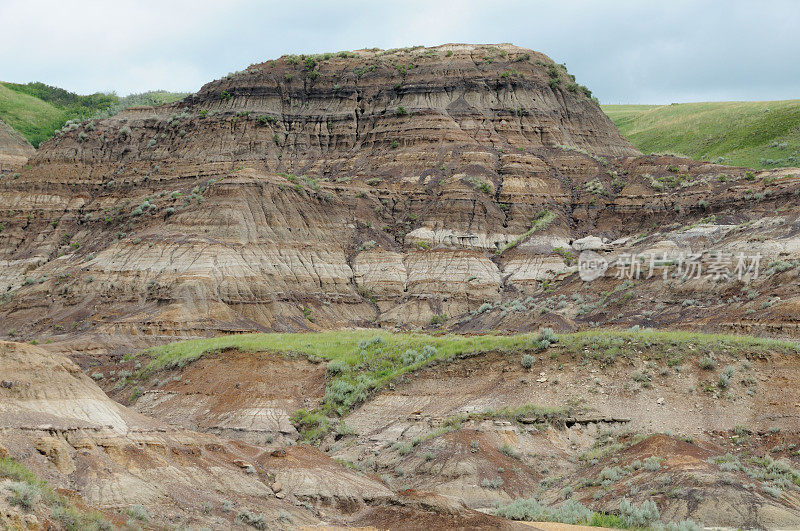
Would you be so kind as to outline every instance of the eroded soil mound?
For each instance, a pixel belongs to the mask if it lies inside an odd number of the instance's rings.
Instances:
[[[254,446],[168,425],[135,413],[107,398],[102,391],[69,360],[35,347],[2,341],[0,345],[0,440],[3,454],[19,461],[53,486],[76,492],[80,501],[105,512],[108,517],[125,519],[127,514],[158,526],[165,525],[227,527],[235,525],[278,526],[330,523],[343,525],[355,518],[368,524],[379,517],[369,515],[385,503],[422,521],[444,518],[463,527],[477,517],[486,522],[501,522],[493,517],[482,517],[465,507],[443,513],[432,505],[421,512],[418,501],[406,502],[375,477],[348,470],[317,449],[306,446]],[[23,522],[30,511],[12,510],[6,516]],[[0,471],[5,474],[10,470],[5,463]],[[7,482],[0,482],[5,497]]]

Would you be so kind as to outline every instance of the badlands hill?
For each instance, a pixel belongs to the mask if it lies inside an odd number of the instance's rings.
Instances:
[[[744,529],[800,526],[797,369],[800,169],[754,171],[677,157],[643,155],[635,149],[563,66],[538,53],[503,43],[281,57],[216,80],[178,103],[130,108],[110,118],[71,124],[41,146],[17,175],[0,177],[0,336],[25,343],[0,342],[0,524],[65,527],[104,518],[116,526],[277,528],[320,525],[390,528],[491,528],[515,526],[511,519],[547,520],[641,529],[679,521],[669,529],[698,529],[693,522]],[[592,250],[596,271],[578,271],[578,257]]]
[[[797,277],[797,177],[789,170],[759,173],[673,157],[641,156],[562,66],[539,53],[511,46],[446,45],[442,47],[283,57],[216,80],[177,104],[129,109],[111,118],[75,125],[42,145],[18,179],[0,180],[3,230],[0,234],[0,332],[8,337],[63,340],[76,351],[164,342],[167,338],[245,331],[301,331],[357,325],[408,328],[436,325],[458,330],[524,330],[546,325],[573,330],[594,323],[796,333]],[[605,253],[611,261],[622,253],[661,251],[676,253],[712,247],[727,253],[763,253],[763,274],[750,285],[730,277],[721,283],[679,278],[615,281],[613,268],[600,280],[583,284],[576,274],[577,252],[588,247]]]

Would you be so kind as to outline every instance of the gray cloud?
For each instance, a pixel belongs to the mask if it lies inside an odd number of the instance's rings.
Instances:
[[[667,103],[675,101],[800,98],[800,70],[797,66],[800,43],[800,3],[793,0],[674,0],[657,2],[629,0],[492,1],[407,1],[390,3],[370,1],[269,2],[252,0],[196,1],[173,0],[79,1],[1,0],[0,19],[4,21],[4,44],[0,52],[0,80],[22,82],[38,80],[82,93],[114,90],[121,94],[156,89],[195,91],[204,83],[232,71],[287,53],[311,53],[370,47],[388,48],[419,44],[432,45],[449,42],[512,43],[546,53],[558,62],[565,62],[578,81],[589,86],[604,103]]]

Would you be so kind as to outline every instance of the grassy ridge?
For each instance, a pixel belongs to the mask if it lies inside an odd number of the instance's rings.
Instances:
[[[653,105],[603,105],[602,109],[618,127],[620,131],[636,148],[645,153],[672,153],[698,159],[738,166],[765,168],[800,166],[800,99],[782,101],[688,103],[659,106]]]
[[[689,359],[721,353],[744,355],[759,352],[800,354],[800,344],[794,342],[745,336],[650,330],[591,330],[557,336],[546,329],[539,334],[461,336],[452,334],[434,336],[421,333],[397,333],[364,329],[311,333],[253,333],[184,341],[153,348],[125,357],[149,356],[150,360],[134,378],[146,378],[159,371],[183,366],[207,354],[233,349],[249,352],[271,352],[306,355],[310,360],[328,360],[326,391],[320,407],[310,411],[303,409],[297,411],[291,419],[309,443],[317,442],[329,431],[335,428],[330,419],[344,416],[366,400],[372,393],[405,374],[436,361],[454,360],[460,356],[491,352],[500,352],[517,356],[524,365],[526,354],[550,350],[550,356],[569,355],[592,359],[604,366],[612,364],[619,358],[634,358],[646,353],[647,359],[661,361],[670,366],[678,365]]]
[[[52,137],[55,131],[61,128],[70,120],[80,120],[107,117],[128,107],[139,105],[158,105],[179,100],[186,96],[186,93],[172,93],[164,91],[155,91],[121,97],[114,94],[97,93],[90,95],[78,95],[57,87],[52,87],[39,82],[26,84],[0,83],[0,119],[22,134],[34,147]]]
[[[380,349],[383,356],[394,357],[409,349],[419,351],[427,345],[438,349],[434,359],[455,357],[464,354],[497,351],[515,352],[530,349],[536,334],[463,336],[454,334],[432,335],[420,333],[394,333],[377,330],[363,329],[308,333],[254,333],[229,335],[212,338],[182,341],[148,349],[129,358],[145,355],[151,358],[145,369],[148,373],[183,366],[207,354],[234,348],[246,352],[261,352],[298,353],[331,361],[336,360],[355,366],[363,360],[364,343],[380,338]],[[609,330],[584,331],[559,335],[558,347],[573,351],[589,348],[594,352],[619,347],[623,355],[628,350],[682,348],[691,347],[696,356],[715,350],[731,352],[742,352],[769,350],[781,353],[800,353],[800,344],[790,341],[739,335],[698,333],[683,331],[645,330]]]

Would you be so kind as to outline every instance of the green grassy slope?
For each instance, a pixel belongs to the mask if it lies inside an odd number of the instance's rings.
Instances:
[[[35,147],[40,143],[53,135],[54,130],[61,128],[68,119],[66,111],[35,97],[14,91],[0,83],[0,119],[19,132]]]
[[[18,84],[0,82],[0,119],[18,131],[35,147],[49,138],[68,121],[76,119],[80,120],[106,117],[128,107],[138,105],[158,105],[182,99],[187,93],[172,93],[164,91],[156,91],[120,97],[114,94],[104,94],[100,93],[84,96],[75,94],[59,88],[39,83]]]
[[[637,149],[645,153],[674,153],[698,159],[739,166],[766,168],[800,166],[800,100],[781,101],[689,103],[660,106],[652,105],[603,105],[602,108],[617,126],[623,135],[631,141]]]

